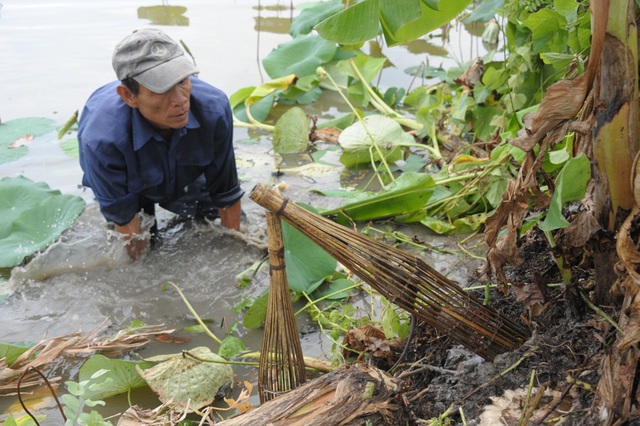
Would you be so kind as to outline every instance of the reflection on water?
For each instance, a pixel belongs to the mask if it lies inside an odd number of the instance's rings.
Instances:
[[[292,2],[288,5],[283,5],[278,2],[274,5],[269,5],[263,6],[261,1],[258,1],[258,5],[252,8],[258,12],[258,16],[254,17],[255,22],[254,29],[258,34],[261,32],[266,32],[278,34],[287,34],[290,30],[292,20],[294,16],[294,7]],[[276,16],[262,16],[267,13],[275,13]]]
[[[160,5],[158,6],[138,7],[138,19],[149,19],[153,25],[172,26],[189,26],[189,18],[183,15],[187,12],[187,7],[181,6]]]

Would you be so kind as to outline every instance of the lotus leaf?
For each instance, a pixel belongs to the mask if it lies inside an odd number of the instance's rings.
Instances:
[[[303,152],[307,150],[309,143],[309,119],[304,111],[298,107],[293,107],[280,117],[276,124],[273,139],[273,143],[275,151],[281,154],[286,154]]]
[[[206,347],[197,347],[181,354],[176,354],[168,356],[164,355],[147,359],[152,362],[161,361],[151,368],[144,370],[136,366],[138,372],[163,403],[176,404],[176,409],[191,412],[211,403],[220,388],[225,385],[233,382],[233,369],[227,364],[223,364],[224,358],[212,352]]]
[[[47,118],[33,118],[22,118],[13,120],[0,124],[0,164],[11,162],[23,157],[28,151],[28,147],[25,145],[9,147],[19,139],[28,135],[36,137],[55,130],[56,125],[55,121]]]
[[[266,71],[271,78],[276,78],[292,74],[302,77],[315,74],[317,67],[326,63],[333,59],[337,49],[336,44],[325,40],[316,35],[310,34],[311,35],[300,36],[288,42],[282,44],[268,54],[263,60],[263,65]]]
[[[315,3],[307,3],[299,6],[302,10],[299,15],[293,19],[289,33],[294,38],[301,35],[310,33],[318,23],[340,11],[345,7],[342,1],[338,0],[334,0],[332,1],[323,1]]]
[[[339,142],[344,151],[339,161],[347,167],[353,167],[362,164],[367,164],[381,159],[381,155],[389,162],[400,160],[402,156],[401,145],[414,143],[412,136],[405,132],[399,124],[392,119],[378,115],[371,115],[345,129],[340,135]]]
[[[0,267],[12,267],[18,265],[27,257],[45,248],[60,236],[80,215],[84,211],[86,204],[82,198],[70,195],[63,195],[60,191],[50,189],[46,183],[42,182],[36,183],[25,177],[20,176],[12,178],[4,178],[0,180]]]
[[[305,292],[309,294],[316,290],[322,283],[326,277],[331,275],[335,270],[337,266],[337,262],[334,258],[299,231],[287,223],[282,223],[282,234],[285,250],[285,258],[287,279],[289,287],[294,291]],[[302,206],[308,209],[317,213],[318,212],[309,206]]]

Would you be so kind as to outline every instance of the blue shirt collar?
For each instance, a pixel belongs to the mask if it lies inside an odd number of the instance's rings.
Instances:
[[[147,142],[153,139],[160,141],[164,140],[159,134],[142,115],[137,108],[132,108],[132,129],[133,147],[136,152],[143,147]],[[187,131],[187,129],[195,129],[200,127],[200,124],[192,111],[190,111],[188,121],[185,127],[175,130],[174,136],[182,137]]]

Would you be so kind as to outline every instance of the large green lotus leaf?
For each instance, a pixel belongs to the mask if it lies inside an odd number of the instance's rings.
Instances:
[[[388,185],[381,191],[377,193],[359,193],[345,199],[343,205],[332,211],[322,211],[323,215],[333,214],[339,212],[345,212],[352,220],[361,221],[385,218],[413,213],[423,208],[430,199],[434,192],[435,182],[431,175],[413,172],[403,173],[398,179]]]
[[[282,234],[285,251],[286,274],[289,287],[294,291],[311,293],[319,287],[327,276],[330,276],[335,270],[337,266],[337,261],[325,251],[299,231],[284,221],[282,224]],[[318,212],[310,206],[303,205],[301,206],[315,213]]]
[[[27,144],[13,148],[8,147],[26,135],[36,137],[55,130],[56,124],[54,120],[46,118],[31,117],[33,118],[24,118],[16,119],[0,124],[0,164],[14,161],[24,156],[28,151]]]
[[[136,370],[158,396],[163,403],[176,404],[176,409],[191,412],[211,403],[219,389],[226,384],[233,382],[233,369],[227,364],[223,364],[224,358],[212,352],[206,347],[198,347],[186,351],[189,353],[157,357],[146,359],[150,361],[162,361],[149,369],[144,370],[137,366]]]
[[[300,107],[293,107],[281,116],[276,124],[273,137],[273,145],[276,152],[280,154],[285,154],[298,153],[306,151],[309,145],[309,119],[305,112]]]
[[[371,39],[378,35],[380,28],[379,20],[380,10],[380,0],[364,0],[351,6],[321,22],[315,28],[324,39],[345,45],[351,45],[361,43]],[[417,0],[393,0],[402,2],[406,1],[414,3]]]
[[[315,25],[345,8],[342,1],[338,0],[334,0],[332,1],[324,1],[313,3],[307,3],[299,6],[303,10],[293,19],[289,33],[294,38],[298,36],[310,33]]]
[[[408,23],[397,30],[394,34],[390,35],[385,33],[387,44],[390,46],[414,40],[424,35],[441,27],[457,17],[471,2],[471,0],[447,0],[438,2],[438,10],[434,10],[422,1],[421,3],[422,13],[420,18]]]
[[[281,44],[275,49],[270,52],[263,60],[263,66],[270,77],[274,79],[292,74],[302,77],[315,74],[317,67],[326,63],[333,59],[337,49],[335,43],[327,41],[314,34],[310,34],[297,37],[288,42]]]
[[[356,45],[376,37],[382,27],[387,45],[392,46],[397,44],[414,40],[448,23],[457,16],[470,4],[471,0],[445,0],[437,2],[437,11],[433,7],[433,2],[417,0],[364,0],[326,19],[316,26],[316,30],[323,38],[344,45]]]
[[[379,161],[382,155],[386,161],[392,162],[400,160],[402,155],[400,147],[404,144],[415,144],[413,137],[404,131],[400,125],[394,120],[380,115],[371,115],[345,129],[339,136],[339,142],[343,150],[340,160],[346,167],[353,167],[362,164],[368,164],[372,161]]]
[[[20,176],[13,178],[4,178],[0,180],[0,267],[11,267],[19,264],[28,256],[47,247],[69,227],[85,209],[86,205],[82,198],[70,195],[63,195],[57,190],[51,190],[45,182],[34,182],[24,177]]]
[[[84,397],[88,399],[99,400],[127,392],[134,389],[146,386],[147,384],[137,372],[135,367],[140,365],[150,367],[151,363],[144,363],[115,359],[111,359],[100,354],[96,354],[87,360],[82,366],[79,371],[79,382],[88,381],[85,387],[86,391]],[[96,378],[96,373],[101,370],[109,370],[104,374],[100,375]]]

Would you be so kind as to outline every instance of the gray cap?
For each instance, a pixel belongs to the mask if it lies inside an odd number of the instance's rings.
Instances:
[[[185,56],[183,51],[177,43],[160,30],[149,28],[136,30],[117,45],[112,56],[112,64],[118,79],[123,81],[127,78],[132,78],[148,89],[156,93],[163,93],[187,77],[198,72],[194,64]]]

